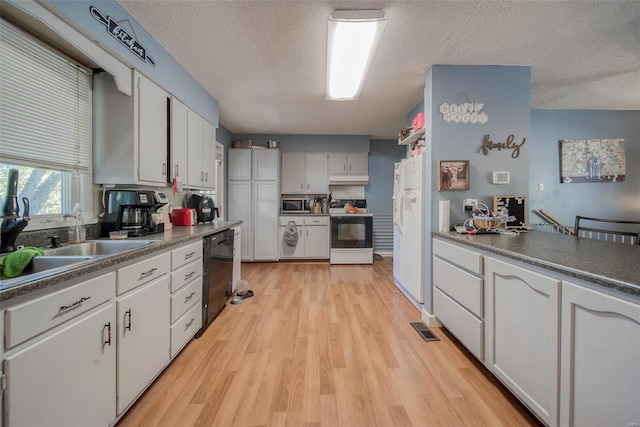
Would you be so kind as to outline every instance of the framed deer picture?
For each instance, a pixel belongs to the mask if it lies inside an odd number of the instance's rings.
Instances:
[[[438,162],[438,191],[469,190],[469,160],[442,160]]]

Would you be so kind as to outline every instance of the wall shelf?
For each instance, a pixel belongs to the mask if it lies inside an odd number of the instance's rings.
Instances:
[[[425,128],[424,127],[420,129],[413,133],[409,136],[403,139],[399,139],[398,141],[398,145],[409,145],[417,141],[420,137],[424,136],[425,132]]]

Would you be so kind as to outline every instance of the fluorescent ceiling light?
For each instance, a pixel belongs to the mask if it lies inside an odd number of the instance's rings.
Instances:
[[[336,10],[331,13],[328,25],[328,37],[326,99],[331,100],[351,100],[358,99],[366,76],[386,22],[386,13],[381,10]]]

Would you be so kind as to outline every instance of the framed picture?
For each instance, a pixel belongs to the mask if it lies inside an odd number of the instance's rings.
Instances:
[[[626,177],[625,150],[625,139],[620,138],[616,139],[560,140],[561,183],[615,182],[625,181]]]
[[[439,161],[438,174],[438,191],[463,190],[469,190],[469,160],[444,160]]]

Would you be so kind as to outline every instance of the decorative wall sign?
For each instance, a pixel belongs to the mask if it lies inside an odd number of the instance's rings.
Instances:
[[[512,150],[511,157],[516,159],[520,153],[520,148],[526,143],[526,138],[523,138],[520,144],[514,142],[515,137],[513,134],[508,136],[505,142],[496,142],[492,141],[490,135],[485,135],[481,144],[476,151],[476,153],[481,153],[487,155],[489,151],[496,150]]]
[[[484,103],[475,103],[470,101],[465,92],[462,92],[451,104],[447,103],[444,103],[439,106],[439,111],[443,116],[443,120],[448,123],[452,122],[457,123],[485,124],[488,120],[488,114],[479,111],[484,107]],[[460,104],[456,103],[461,96],[464,96],[467,102]]]
[[[106,26],[108,33],[122,44],[143,61],[148,63],[155,67],[156,65],[154,61],[146,52],[145,48],[137,41],[136,37],[131,36],[127,31],[123,29],[117,21],[113,20],[110,16],[106,16],[99,11],[96,7],[90,5],[90,13],[96,20]]]
[[[625,150],[625,140],[621,138],[615,139],[560,140],[561,183],[608,182],[621,182],[626,180]]]
[[[444,160],[439,162],[438,173],[438,191],[449,190],[469,190],[469,160]]]

